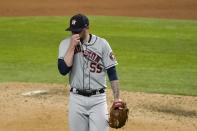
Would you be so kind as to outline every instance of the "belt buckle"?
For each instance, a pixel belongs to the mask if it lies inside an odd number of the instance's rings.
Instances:
[[[88,89],[84,91],[86,92],[84,93],[91,94],[92,94],[92,90]]]
[[[88,89],[86,90],[84,90],[84,92],[86,95],[86,96],[90,97],[92,94],[92,90]]]

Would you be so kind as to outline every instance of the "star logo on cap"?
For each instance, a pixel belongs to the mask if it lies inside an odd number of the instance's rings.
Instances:
[[[75,25],[77,21],[76,20],[72,20],[71,24],[74,25]]]

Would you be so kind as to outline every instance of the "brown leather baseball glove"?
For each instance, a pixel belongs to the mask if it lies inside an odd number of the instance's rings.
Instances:
[[[109,122],[109,126],[112,128],[117,128],[115,129],[123,127],[126,123],[126,122],[128,119],[129,109],[127,107],[126,103],[121,101],[117,101],[119,102],[114,102],[110,110]]]

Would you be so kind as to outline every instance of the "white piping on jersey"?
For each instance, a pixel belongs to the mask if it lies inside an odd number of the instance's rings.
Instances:
[[[92,34],[90,35],[92,35],[91,39],[89,43],[87,42],[88,43],[83,43],[84,45],[89,46],[93,45],[96,41],[97,41],[98,37]]]

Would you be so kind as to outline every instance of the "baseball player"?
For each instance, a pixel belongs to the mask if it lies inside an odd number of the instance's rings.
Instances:
[[[70,20],[70,26],[65,30],[71,32],[71,36],[61,41],[59,48],[58,67],[60,74],[64,75],[69,74],[70,95],[69,96],[69,126],[71,131],[108,131],[108,115],[106,97],[105,91],[106,87],[106,80],[105,75],[107,74],[110,81],[111,87],[113,91],[114,98],[114,102],[120,102],[119,95],[119,83],[117,75],[115,66],[118,64],[112,52],[112,50],[108,42],[104,39],[95,35],[89,33],[89,20],[84,14],[78,14],[73,16]]]

